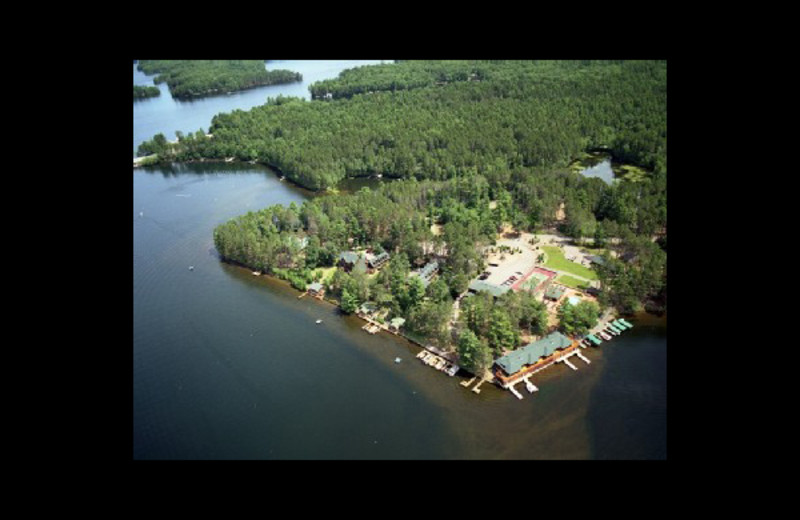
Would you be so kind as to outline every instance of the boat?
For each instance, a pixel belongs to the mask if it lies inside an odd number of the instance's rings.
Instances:
[[[602,331],[598,332],[598,333],[601,337],[607,341],[611,340],[613,338],[606,333]]]
[[[534,393],[535,392],[539,389],[528,380],[527,379],[524,381],[527,389],[530,393]]]
[[[397,357],[396,359],[395,357],[395,363],[400,363],[402,361],[401,358]]]
[[[322,320],[321,319],[317,319],[315,323],[318,324],[322,323]]]
[[[190,265],[188,269],[191,271],[193,271],[194,267],[193,265]]]
[[[619,335],[619,331],[618,333],[616,330],[609,326],[608,326],[603,330],[606,332],[612,335],[612,336],[616,336]]]
[[[257,271],[253,271],[252,273],[254,276],[258,276],[261,274]]]

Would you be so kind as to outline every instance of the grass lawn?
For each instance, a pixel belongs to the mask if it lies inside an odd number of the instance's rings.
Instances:
[[[324,284],[332,275],[332,273],[338,268],[334,267],[330,267],[324,268],[320,267],[316,268],[312,271],[312,274],[315,275],[319,272],[321,272],[322,276],[321,280]]]
[[[546,255],[546,260],[544,264],[547,267],[566,272],[591,280],[597,280],[597,274],[591,269],[579,264],[567,260],[560,248],[553,246],[544,246],[540,246]]]
[[[580,279],[567,275],[559,275],[556,280],[558,282],[564,285],[574,289],[585,290],[590,287],[588,283]]]

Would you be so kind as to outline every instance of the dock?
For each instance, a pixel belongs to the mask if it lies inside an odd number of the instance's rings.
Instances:
[[[566,357],[563,358],[562,358],[558,361],[562,362],[568,366],[573,370],[577,371],[578,370],[576,366],[571,363],[570,362]]]
[[[591,362],[590,360],[583,355],[578,351],[577,350],[575,355],[581,359],[588,364],[592,363]]]

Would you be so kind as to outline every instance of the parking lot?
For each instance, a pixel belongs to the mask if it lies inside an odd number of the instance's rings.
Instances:
[[[536,264],[536,253],[527,242],[530,236],[526,238],[512,239],[503,238],[497,241],[496,249],[503,245],[513,249],[517,248],[521,249],[522,253],[516,252],[512,254],[508,252],[490,254],[487,260],[487,264],[497,264],[497,266],[487,265],[487,271],[491,274],[484,280],[488,283],[499,286],[510,286],[529,272]]]

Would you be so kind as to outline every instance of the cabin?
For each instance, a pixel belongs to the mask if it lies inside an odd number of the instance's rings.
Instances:
[[[367,265],[371,272],[375,270],[380,269],[385,263],[389,261],[390,256],[386,251],[377,255],[369,254],[366,255],[366,259]]]
[[[499,358],[495,362],[497,369],[495,373],[504,388],[510,383],[512,383],[517,375],[523,375],[529,371],[528,369],[539,363],[543,366],[552,362],[549,358],[558,351],[573,345],[573,341],[561,333],[556,331],[539,340],[530,343]]]
[[[365,272],[367,269],[367,265],[363,255],[352,251],[341,252],[338,259],[337,265],[347,272],[350,272],[354,270]]]
[[[394,332],[399,332],[400,327],[402,327],[406,320],[404,318],[400,317],[396,317],[391,320],[389,325],[389,329]]]
[[[315,282],[307,285],[307,291],[310,295],[318,297],[322,297],[324,294],[324,288],[323,283]]]
[[[601,265],[601,266],[605,264],[605,260],[602,256],[594,255],[589,255],[591,256],[587,256],[587,258],[590,262],[592,264],[597,265]]]
[[[373,302],[365,302],[358,308],[357,315],[370,317],[376,312],[378,311],[378,306]]]
[[[426,264],[420,271],[411,275],[418,276],[423,283],[424,287],[427,288],[435,274],[439,271],[439,265],[437,261],[433,261]]]

